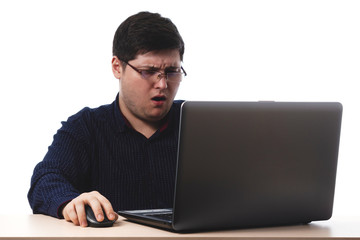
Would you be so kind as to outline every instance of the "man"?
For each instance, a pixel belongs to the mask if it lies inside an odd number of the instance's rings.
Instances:
[[[175,25],[168,19],[153,13],[141,12],[128,18],[120,25],[115,34],[113,44],[112,70],[115,78],[119,79],[119,93],[114,103],[94,109],[85,108],[68,119],[57,132],[45,158],[35,167],[28,196],[29,201],[34,213],[42,213],[72,221],[76,225],[87,226],[84,205],[90,205],[98,221],[102,221],[105,214],[111,221],[117,218],[116,211],[122,209],[157,208],[171,207],[174,188],[179,117],[181,101],[173,101],[185,71],[181,66],[184,50],[184,43]]]

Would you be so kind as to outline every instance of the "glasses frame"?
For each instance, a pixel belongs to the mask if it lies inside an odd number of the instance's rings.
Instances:
[[[152,71],[160,74],[157,75],[158,82],[159,81],[164,77],[166,80],[167,81],[174,82],[178,82],[176,81],[169,80],[166,72],[163,73],[159,71],[153,70]],[[125,61],[121,60],[124,63],[129,66],[134,70],[140,74],[144,79],[146,79],[143,75],[142,71],[149,71],[147,70],[141,70],[135,67],[129,63]],[[187,76],[187,74],[183,67],[181,66],[180,65],[181,72],[178,73],[180,74],[184,74],[182,75]],[[182,80],[178,81],[179,82],[183,81]]]

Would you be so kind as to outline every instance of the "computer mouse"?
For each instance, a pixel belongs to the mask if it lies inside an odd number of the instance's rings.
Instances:
[[[109,220],[105,214],[104,215],[104,220],[100,222],[96,220],[96,218],[92,209],[89,205],[86,205],[85,208],[86,215],[88,226],[93,227],[110,227],[113,225],[116,220]]]

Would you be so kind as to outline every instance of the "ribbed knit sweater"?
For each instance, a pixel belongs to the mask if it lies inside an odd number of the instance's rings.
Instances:
[[[101,106],[95,109],[85,108],[69,118],[66,122],[62,122],[62,126],[54,136],[53,143],[49,146],[48,151],[43,160],[35,166],[31,182],[31,187],[28,194],[28,200],[34,213],[41,213],[57,217],[62,217],[59,211],[62,205],[84,192],[96,190],[106,197],[112,204],[114,210],[164,208],[172,207],[175,179],[177,146],[178,142],[178,132],[180,108],[182,101],[174,101],[171,109],[167,116],[168,120],[165,128],[160,129],[148,139],[131,127],[121,113],[117,97],[112,104]]]

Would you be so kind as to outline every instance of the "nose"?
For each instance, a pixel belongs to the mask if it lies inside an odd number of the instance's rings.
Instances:
[[[160,73],[159,73],[157,77],[157,81],[155,87],[155,88],[162,89],[166,89],[167,87],[167,78],[166,74]]]

